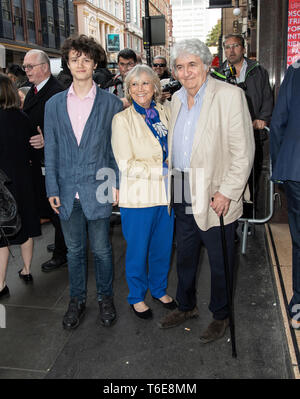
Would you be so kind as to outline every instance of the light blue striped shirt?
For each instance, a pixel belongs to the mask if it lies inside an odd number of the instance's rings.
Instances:
[[[183,87],[176,93],[182,104],[175,124],[173,136],[172,157],[172,163],[173,167],[182,171],[190,167],[190,160],[196,125],[199,118],[207,83],[207,79],[194,97],[194,104],[191,109],[188,109],[188,105],[187,98],[188,98],[186,89]]]

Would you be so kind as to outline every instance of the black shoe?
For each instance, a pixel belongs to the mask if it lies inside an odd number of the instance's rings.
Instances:
[[[47,246],[47,251],[50,252],[54,252],[55,246],[55,244],[53,243],[48,245]]]
[[[10,293],[8,288],[6,284],[5,286],[0,292],[0,299],[3,299],[10,296]]]
[[[22,269],[18,271],[19,276],[25,283],[29,283],[33,282],[33,278],[31,274],[30,273],[28,274],[21,274],[22,270]]]
[[[136,316],[142,319],[149,319],[153,317],[152,310],[150,308],[145,311],[141,312],[138,312],[135,308],[133,304],[130,305],[134,312]]]
[[[162,302],[159,298],[156,298],[152,296],[152,297],[154,301],[158,301],[164,308],[171,310],[173,310],[177,308],[177,304],[174,299],[170,302],[166,303]]]
[[[116,310],[113,301],[113,297],[107,296],[103,296],[103,299],[100,301],[98,301],[100,313],[100,319],[102,324],[106,327],[108,327],[112,325],[116,318]]]
[[[41,270],[45,272],[49,272],[67,264],[67,259],[65,258],[53,258],[46,262],[41,265]]]
[[[78,303],[78,299],[73,297],[69,303],[68,309],[63,318],[63,327],[68,330],[75,329],[80,324],[80,320],[83,316],[85,312],[85,303]]]

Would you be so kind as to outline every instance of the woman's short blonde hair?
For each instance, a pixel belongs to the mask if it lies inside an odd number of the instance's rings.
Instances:
[[[131,81],[135,78],[139,78],[142,74],[146,73],[149,77],[154,87],[154,92],[153,99],[156,103],[161,101],[162,90],[161,87],[160,80],[156,72],[153,71],[149,66],[145,65],[137,65],[131,70],[130,70],[125,79],[125,87],[124,89],[125,95],[127,99],[131,104],[132,102],[132,98],[129,91]]]

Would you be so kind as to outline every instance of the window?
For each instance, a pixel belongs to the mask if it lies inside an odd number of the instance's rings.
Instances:
[[[28,29],[33,30],[35,30],[35,26],[34,15],[33,11],[28,11],[27,9],[27,23]]]
[[[48,16],[48,31],[53,34],[54,34],[54,21],[52,16]]]
[[[14,11],[15,23],[16,27],[21,27],[23,26],[22,11],[20,7],[16,6],[14,6]]]
[[[11,21],[11,11],[10,0],[5,0],[3,1],[2,2],[2,11],[3,19],[8,20],[6,21]]]

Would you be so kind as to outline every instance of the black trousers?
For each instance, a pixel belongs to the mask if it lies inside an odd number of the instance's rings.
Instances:
[[[181,203],[174,203],[173,208],[175,213],[176,229],[177,255],[177,267],[178,283],[176,297],[179,304],[179,310],[186,311],[193,309],[197,305],[196,290],[196,276],[199,262],[200,250],[203,245],[207,248],[211,272],[211,291],[209,309],[213,314],[213,319],[222,320],[228,317],[228,312],[224,263],[221,235],[221,226],[213,227],[206,231],[201,230],[198,226],[193,215],[186,212],[186,207],[191,205],[183,198]],[[233,280],[233,271],[235,260],[235,246],[234,242],[235,228],[235,222],[225,226],[225,232],[231,280],[231,287]]]
[[[64,236],[62,230],[60,221],[59,216],[52,211],[53,212],[50,216],[51,223],[52,223],[55,229],[55,237],[54,241],[55,247],[53,254],[53,258],[57,259],[60,258],[66,258],[67,256],[67,248],[65,243]]]
[[[40,218],[49,218],[55,229],[55,240],[54,238],[55,248],[53,254],[53,258],[57,259],[60,258],[66,258],[67,253],[67,249],[61,227],[59,216],[54,212],[49,203],[46,192],[45,182],[45,178],[42,174],[41,169],[40,162],[35,163],[33,168],[34,184],[35,195],[37,199],[38,210]]]
[[[287,200],[288,212],[288,217],[290,232],[292,240],[292,281],[293,295],[290,301],[289,306],[289,313],[290,317],[298,321],[300,320],[300,182],[294,181],[285,181],[284,186]]]

